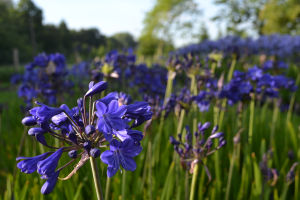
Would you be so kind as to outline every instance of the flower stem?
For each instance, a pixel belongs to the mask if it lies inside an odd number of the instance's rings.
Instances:
[[[94,182],[96,190],[97,198],[99,200],[104,200],[102,191],[101,186],[101,184],[98,170],[97,165],[96,159],[94,157],[90,157],[90,161],[93,175]]]
[[[189,174],[188,170],[185,170],[185,200],[188,200],[189,195],[188,192],[189,188],[188,177],[188,172]]]
[[[229,198],[230,190],[232,175],[234,164],[235,159],[236,155],[236,146],[234,146],[233,153],[233,155],[231,159],[229,172],[228,176],[228,180],[226,189],[226,193],[225,200],[228,200]]]
[[[125,169],[121,172],[123,173],[122,176],[122,200],[125,200],[126,192],[126,170]]]
[[[105,200],[108,200],[109,198],[109,193],[111,181],[111,178],[107,177],[106,185],[105,196]]]
[[[296,93],[295,91],[292,95],[290,102],[287,116],[286,121],[287,122],[289,122],[291,119],[291,117],[294,105],[296,94]],[[300,78],[300,74],[299,71],[296,79],[295,86],[298,86],[299,84]]]
[[[194,200],[195,198],[196,185],[197,181],[198,174],[199,164],[197,164],[199,163],[195,164],[194,168],[192,181],[190,195],[190,200]]]
[[[252,141],[253,129],[254,114],[255,104],[255,93],[253,93],[253,95],[250,105],[250,114],[249,127],[249,131],[248,135],[249,133],[248,138],[250,150],[251,148]]]

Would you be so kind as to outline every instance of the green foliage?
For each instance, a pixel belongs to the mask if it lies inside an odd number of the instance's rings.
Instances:
[[[130,33],[126,32],[122,32],[124,33],[118,33],[113,35],[111,38],[115,39],[122,47],[127,48],[131,47],[134,48],[137,44],[133,37]]]
[[[300,34],[300,1],[296,0],[269,0],[265,5],[263,10],[261,11],[260,15],[260,19],[265,21],[265,24],[262,30],[264,34],[278,33],[283,34],[294,34],[292,35]]]

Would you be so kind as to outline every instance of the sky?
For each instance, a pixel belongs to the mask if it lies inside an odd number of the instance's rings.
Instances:
[[[151,10],[155,3],[155,0],[80,0],[33,0],[34,3],[43,10],[44,23],[58,25],[63,19],[67,24],[68,28],[78,30],[82,28],[88,28],[95,27],[99,29],[102,34],[109,36],[119,32],[128,32],[134,35],[137,40],[143,28],[143,20],[147,11]],[[218,31],[216,22],[210,21],[210,18],[220,9],[216,6],[212,4],[213,0],[195,0],[198,4],[199,8],[203,10],[202,20],[206,25],[208,27],[209,33],[212,39],[216,38]],[[184,45],[191,42],[189,39],[175,38],[174,42],[177,47]],[[19,0],[14,0],[15,4],[19,2]]]

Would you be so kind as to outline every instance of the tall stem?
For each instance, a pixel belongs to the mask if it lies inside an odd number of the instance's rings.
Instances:
[[[251,148],[252,141],[253,129],[254,116],[255,100],[255,93],[253,93],[253,95],[250,105],[250,113],[249,128],[248,138],[249,144],[250,150]]]
[[[104,200],[102,191],[101,186],[101,185],[98,169],[96,159],[94,157],[90,157],[90,161],[93,175],[94,182],[96,191],[97,197],[98,200]]]
[[[109,198],[109,193],[111,181],[111,178],[107,177],[106,185],[105,196],[105,200],[108,200]]]
[[[273,113],[272,124],[270,138],[270,143],[272,146],[275,145],[274,142],[274,136],[276,124],[278,113],[279,109],[278,100],[276,100],[278,99],[274,100],[274,109]]]
[[[122,200],[125,200],[126,192],[126,170],[125,169],[121,172],[123,173],[122,176]]]
[[[199,166],[198,162],[196,165],[195,163],[193,174],[191,189],[190,196],[190,200],[194,200],[195,198],[196,185],[197,181]]]
[[[289,122],[291,119],[292,112],[294,105],[296,94],[296,93],[295,91],[292,95],[290,102],[287,116],[286,121],[287,122]],[[295,85],[298,86],[299,84],[300,78],[300,74],[299,71],[297,76]]]
[[[226,189],[226,193],[225,200],[228,200],[229,199],[230,191],[231,182],[233,169],[235,159],[236,155],[236,146],[234,146],[232,159],[231,159],[229,172],[228,176],[228,180]]]
[[[188,200],[189,194],[189,190],[188,192],[189,188],[188,177],[188,172],[189,174],[188,170],[185,170],[185,200]]]

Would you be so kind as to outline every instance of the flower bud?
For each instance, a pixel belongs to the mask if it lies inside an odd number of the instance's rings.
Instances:
[[[210,136],[209,138],[214,139],[215,138],[219,138],[224,136],[224,133],[223,132],[220,132],[216,133]]]
[[[170,143],[174,145],[180,145],[180,142],[176,140],[173,136],[170,136],[169,139]]]
[[[96,130],[94,126],[92,125],[87,125],[85,128],[85,133],[89,136],[96,132]]]
[[[69,137],[69,141],[70,139],[73,143],[77,144],[77,138],[76,134],[72,131],[73,132],[70,132],[68,136]]]
[[[107,87],[107,83],[104,81],[100,81],[102,82],[99,82],[91,87],[87,92],[85,95],[86,96],[91,96],[95,94],[100,93],[106,89]]]
[[[39,127],[32,127],[34,128],[30,128],[28,132],[29,135],[33,136],[37,134],[38,133],[42,133],[43,134],[48,132]]]
[[[69,157],[74,159],[77,158],[77,151],[76,150],[72,150],[68,152]]]
[[[31,116],[27,117],[25,117],[22,121],[22,123],[26,126],[32,126],[37,124],[37,121]]]
[[[99,157],[101,152],[100,151],[99,149],[95,148],[91,150],[90,151],[91,156],[95,158]]]
[[[87,141],[85,142],[84,142],[83,146],[85,150],[89,153],[91,149],[91,141]]]

